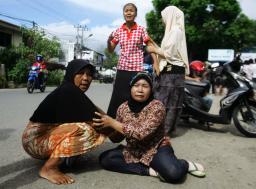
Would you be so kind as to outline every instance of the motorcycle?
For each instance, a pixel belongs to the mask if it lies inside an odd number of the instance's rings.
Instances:
[[[33,93],[34,89],[38,89],[42,92],[44,92],[46,87],[46,84],[44,80],[43,75],[44,73],[40,71],[40,67],[38,66],[32,66],[29,72],[27,84],[27,89],[28,93]]]
[[[232,69],[232,64],[235,65],[234,61],[223,64],[222,74],[225,78],[227,84],[228,91],[226,95],[220,100],[220,107],[219,114],[211,114],[205,111],[203,102],[201,98],[204,93],[206,87],[205,83],[185,81],[185,99],[183,105],[183,109],[181,118],[189,121],[189,117],[190,118],[197,120],[201,122],[206,122],[209,130],[209,123],[230,124],[232,119],[236,128],[243,134],[248,137],[256,137],[256,100],[255,96],[256,92],[253,86],[253,82],[244,77],[240,75]],[[215,69],[220,65],[216,64],[210,69]]]

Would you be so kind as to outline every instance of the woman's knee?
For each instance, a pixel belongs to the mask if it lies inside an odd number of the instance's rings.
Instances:
[[[187,173],[187,172],[184,171],[180,169],[176,168],[177,169],[173,169],[161,174],[160,172],[160,176],[167,182],[170,183],[178,183],[183,181]]]
[[[107,151],[103,152],[102,154],[100,154],[99,158],[99,162],[102,167],[106,169],[107,169],[110,163],[110,160],[109,151]]]
[[[111,149],[113,150],[109,150],[102,153],[99,158],[99,162],[102,167],[106,169],[110,169],[114,166],[120,162],[118,160],[120,159],[119,150],[115,149]]]

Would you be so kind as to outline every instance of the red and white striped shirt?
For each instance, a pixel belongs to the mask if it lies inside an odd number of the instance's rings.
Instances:
[[[113,38],[112,42],[116,44],[120,43],[120,52],[119,61],[117,67],[118,70],[135,71],[143,71],[143,42],[146,43],[148,42],[149,38],[148,34],[145,28],[136,24],[136,23],[133,25],[130,31],[127,28],[125,23],[115,31],[112,34]]]

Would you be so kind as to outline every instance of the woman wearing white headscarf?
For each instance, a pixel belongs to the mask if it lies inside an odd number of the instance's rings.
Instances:
[[[161,13],[163,22],[165,25],[165,31],[164,36],[161,43],[161,47],[159,47],[155,44],[147,47],[147,51],[150,52],[157,53],[158,55],[159,64],[153,66],[157,76],[154,83],[154,88],[155,98],[163,102],[166,108],[167,113],[165,121],[165,131],[168,132],[174,131],[178,122],[179,118],[182,108],[182,104],[184,96],[184,86],[185,74],[188,75],[189,73],[189,66],[188,62],[186,41],[184,23],[184,15],[181,10],[174,6],[167,6]]]

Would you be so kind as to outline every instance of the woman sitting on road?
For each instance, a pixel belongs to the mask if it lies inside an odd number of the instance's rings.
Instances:
[[[23,134],[22,138],[23,146],[26,152],[33,157],[39,159],[46,159],[45,163],[41,169],[39,175],[53,183],[58,184],[69,184],[74,182],[74,179],[59,171],[59,166],[64,162],[66,162],[72,157],[83,154],[93,149],[97,146],[103,143],[105,139],[105,135],[97,132],[91,126],[95,111],[100,111],[84,93],[90,86],[95,69],[87,60],[77,59],[69,62],[66,72],[63,83],[43,100],[32,116]]]
[[[118,108],[116,120],[107,115],[96,112],[96,113],[100,118],[94,118],[94,127],[103,127],[110,126],[118,132],[123,134],[126,138],[127,143],[126,147],[121,145],[114,149],[103,152],[100,157],[100,163],[102,167],[108,170],[123,173],[143,175],[158,176],[160,179],[170,183],[176,183],[182,181],[187,173],[188,172],[196,176],[201,177],[205,176],[204,168],[200,164],[178,159],[176,157],[169,141],[169,137],[165,135],[164,129],[165,109],[164,105],[158,100],[154,99],[152,92],[152,82],[150,77],[145,73],[138,73],[132,80],[130,83],[130,96],[129,100],[125,102]]]

